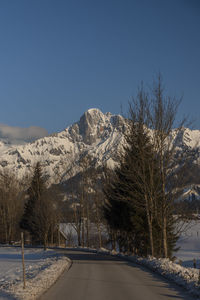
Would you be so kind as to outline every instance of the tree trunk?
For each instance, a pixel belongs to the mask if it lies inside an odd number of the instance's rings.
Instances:
[[[101,227],[99,218],[98,209],[97,210],[97,226],[99,241],[99,248],[103,247],[102,246],[102,242],[101,231]]]
[[[84,204],[84,198],[83,189],[82,192],[80,205],[81,209],[81,246],[84,247],[85,245],[85,222],[84,218],[85,220]]]
[[[116,234],[113,230],[111,234],[112,238],[112,250],[115,250],[116,252]]]
[[[48,250],[47,249],[47,232],[45,232],[44,235],[44,242],[43,240],[44,244],[44,251]]]
[[[162,185],[162,219],[163,225],[162,223],[163,239],[163,243],[164,257],[167,258],[168,256],[167,238],[167,214],[166,209],[167,201],[165,191],[166,185],[166,180],[164,170],[164,162],[163,147],[164,149],[163,145],[160,152],[161,154],[161,158],[160,167],[161,171]]]
[[[168,257],[168,253],[167,240],[167,220],[165,215],[164,214],[163,221],[163,243],[164,253],[164,257],[166,258]]]
[[[60,232],[58,227],[58,247],[60,247]]]
[[[89,249],[90,244],[89,237],[89,213],[88,200],[87,202],[87,207],[86,205],[87,215],[86,229],[87,239],[87,246]]]
[[[52,226],[51,228],[51,244],[53,247],[54,239],[54,234]]]
[[[148,219],[149,232],[150,238],[150,244],[151,250],[151,254],[154,258],[154,246],[153,235],[152,222],[149,217]]]
[[[85,245],[85,229],[84,218],[82,218],[82,230],[81,231],[82,235],[81,242],[81,246],[84,247]]]
[[[148,200],[146,194],[145,196],[146,208],[147,222],[148,220],[149,234],[150,244],[151,250],[151,254],[154,258],[154,248],[153,233],[152,222],[152,218],[150,214],[150,212]]]
[[[81,246],[81,223],[79,215],[77,213],[77,208],[78,207],[74,206],[74,215],[75,229],[77,233],[78,246]]]
[[[77,230],[77,236],[78,242],[78,246],[81,246],[81,227],[78,223]]]

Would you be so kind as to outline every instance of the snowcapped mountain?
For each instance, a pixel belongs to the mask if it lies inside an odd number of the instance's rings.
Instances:
[[[41,162],[44,172],[50,183],[58,183],[63,181],[74,175],[80,171],[80,158],[88,154],[90,155],[95,166],[99,166],[105,163],[109,166],[115,165],[123,142],[123,134],[126,130],[127,126],[127,122],[121,115],[113,115],[109,113],[103,114],[99,109],[90,109],[85,112],[78,122],[67,128],[63,131],[37,140],[33,142],[22,145],[13,146],[0,141],[0,169],[4,168],[8,169],[17,174],[19,178],[28,175],[37,162]]]
[[[80,171],[80,159],[86,155],[89,154],[92,159],[92,163],[97,167],[106,164],[111,167],[117,163],[124,141],[123,134],[127,129],[127,120],[119,115],[113,115],[110,113],[103,114],[99,109],[90,109],[83,114],[80,120],[64,130],[60,132],[37,140],[31,143],[16,146],[8,144],[0,140],[0,169],[6,168],[17,174],[18,177],[28,176],[37,162],[41,162],[45,174],[50,184],[63,182]],[[173,140],[178,151],[192,151],[193,163],[200,166],[200,130],[191,130],[184,127],[178,135],[174,134]]]

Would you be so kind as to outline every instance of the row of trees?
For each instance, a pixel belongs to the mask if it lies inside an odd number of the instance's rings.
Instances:
[[[26,238],[31,244],[43,244],[45,249],[48,243],[58,243],[58,237],[59,225],[61,218],[61,214],[59,202],[62,199],[59,196],[59,192],[54,189],[47,188],[43,176],[40,163],[37,163],[34,169],[33,176],[29,179],[23,181],[20,181],[7,171],[1,172],[0,177],[0,243],[7,243],[11,244],[20,240],[20,232],[24,230]]]
[[[0,174],[0,243],[13,243],[20,240],[20,231],[24,231],[26,241],[33,244],[42,244],[46,250],[47,244],[59,244],[60,230],[60,223],[71,223],[77,233],[78,241],[78,245],[90,247],[91,246],[102,247],[102,242],[103,218],[102,208],[103,202],[103,195],[100,180],[100,170],[95,170],[92,166],[92,160],[90,156],[86,156],[81,159],[81,173],[80,171],[78,182],[70,181],[70,188],[68,192],[60,186],[52,185],[48,189],[43,175],[41,164],[37,163],[33,170],[32,176],[22,181],[18,180],[6,170]],[[69,232],[68,240],[68,244],[72,243],[72,238]],[[64,201],[67,195],[67,201]]]
[[[77,234],[78,245],[84,247],[86,246],[89,247],[93,246],[101,248],[104,241],[103,240],[102,231],[105,230],[105,220],[103,216],[103,209],[104,197],[102,189],[102,180],[101,182],[102,170],[100,169],[95,169],[93,160],[90,155],[84,155],[80,160],[81,172],[77,175],[73,177],[68,181],[68,185],[67,189],[68,193],[68,201],[65,205],[66,213],[64,213],[66,223],[71,223],[73,227]]]
[[[19,240],[20,236],[19,222],[23,212],[24,196],[23,188],[20,184],[18,180],[13,175],[6,171],[2,171],[0,174],[0,243],[12,243],[12,241]]]

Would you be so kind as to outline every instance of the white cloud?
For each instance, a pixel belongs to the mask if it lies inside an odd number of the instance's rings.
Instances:
[[[34,126],[33,126],[26,128],[17,127],[9,126],[4,124],[0,124],[0,138],[13,144],[22,144],[28,142],[30,142],[48,135],[48,133],[46,129],[40,127]]]

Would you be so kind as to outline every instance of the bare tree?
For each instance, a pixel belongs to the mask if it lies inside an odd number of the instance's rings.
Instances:
[[[82,225],[81,218],[81,212],[80,203],[76,203],[78,202],[72,204],[73,212],[73,226],[76,231],[77,234],[78,246],[81,246],[81,223]]]
[[[149,107],[148,114],[150,122],[150,127],[152,130],[152,138],[155,151],[157,154],[156,159],[159,164],[161,187],[162,187],[161,192],[160,221],[161,228],[162,232],[164,255],[166,257],[168,257],[168,241],[167,226],[169,215],[173,208],[175,197],[175,189],[178,185],[178,181],[176,176],[174,176],[174,170],[177,166],[177,165],[181,166],[181,161],[176,158],[175,153],[175,145],[173,142],[173,135],[177,113],[177,111],[181,101],[181,99],[172,98],[164,95],[164,90],[161,76],[159,73],[157,81],[154,85],[153,90],[153,94],[151,103]],[[184,118],[177,127],[175,133],[177,136],[182,128],[186,120]],[[187,159],[185,156],[183,165],[187,164]],[[174,182],[174,185],[170,185],[171,182]]]
[[[158,79],[154,87],[151,95],[145,92],[142,86],[139,90],[137,97],[130,104],[129,111],[130,115],[129,130],[126,135],[127,146],[125,145],[120,164],[115,170],[114,175],[107,187],[105,192],[107,198],[110,203],[110,213],[108,208],[108,220],[112,226],[120,229],[133,230],[132,236],[135,230],[135,237],[134,244],[137,248],[142,246],[137,242],[141,238],[145,242],[145,222],[141,222],[141,226],[138,230],[138,224],[135,223],[134,219],[146,220],[148,225],[150,252],[152,255],[169,257],[177,239],[174,229],[176,221],[173,216],[174,206],[174,202],[178,194],[177,188],[181,189],[178,173],[182,174],[182,169],[186,164],[187,160],[187,156],[182,157],[176,155],[175,143],[173,143],[174,134],[179,134],[185,120],[183,120],[175,131],[175,118],[180,101],[169,97],[165,97],[162,86],[161,77],[158,75]],[[118,221],[113,214],[114,210],[118,215],[123,208],[126,213],[126,208],[127,203],[134,216],[130,221],[130,226],[125,227],[128,222],[128,212],[127,215],[127,222]],[[147,246],[147,254],[149,251]]]
[[[85,244],[85,226],[86,228],[86,235],[87,247],[91,246],[90,245],[90,203],[89,199],[90,187],[90,168],[92,160],[89,154],[81,158],[80,162],[80,166],[82,170],[81,175],[82,176],[81,185],[80,206],[81,210],[82,228],[82,244],[83,248]]]
[[[23,185],[16,179],[14,175],[9,172],[10,171],[3,169],[0,174],[0,238],[1,242],[8,243],[15,241],[20,239],[19,228],[18,224],[20,219],[23,212],[24,195],[23,190]]]

